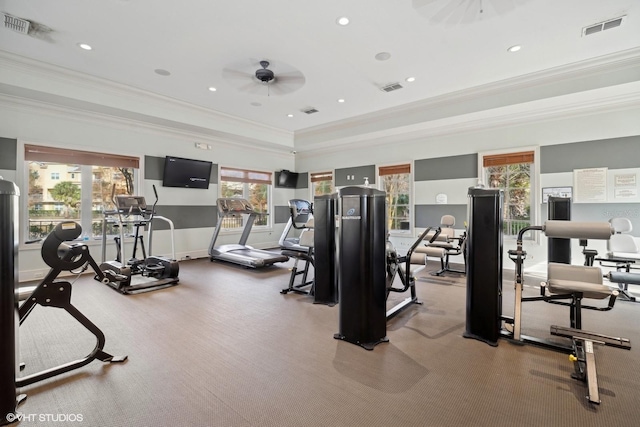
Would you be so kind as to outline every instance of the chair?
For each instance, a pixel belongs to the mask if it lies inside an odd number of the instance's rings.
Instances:
[[[462,254],[466,261],[465,246],[466,248],[466,232],[456,238],[454,227],[455,225],[455,217],[451,215],[443,215],[441,218],[440,233],[433,242],[428,243],[423,247],[416,248],[415,252],[424,254],[428,257],[437,258],[440,260],[441,268],[437,271],[432,273],[433,275],[442,276],[445,272],[449,272],[461,274],[465,274],[465,271],[455,270],[450,267],[450,257]]]
[[[640,249],[634,237],[630,233],[632,230],[632,222],[627,218],[612,218],[609,220],[615,232],[611,237],[607,244],[608,256],[611,258],[619,258],[640,259]]]

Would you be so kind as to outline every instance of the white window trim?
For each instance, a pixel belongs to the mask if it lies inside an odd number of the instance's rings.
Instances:
[[[308,189],[309,199],[312,203],[315,196],[315,194],[313,184],[311,180],[311,175],[317,173],[326,172],[328,168],[325,168],[325,169],[313,171],[309,171],[307,175],[308,183]],[[335,193],[337,191],[335,183],[335,170],[331,170],[332,177],[331,182]]]
[[[24,140],[18,139],[17,143],[16,170],[16,183],[20,189],[21,195],[28,193],[29,179],[29,172],[25,165],[25,145],[37,145],[63,149],[73,150],[86,151],[88,147],[68,144],[63,145],[45,141],[40,141]],[[19,250],[41,250],[41,242],[26,244],[25,239],[27,235],[28,219],[28,197],[20,197],[19,206]],[[126,155],[139,158],[139,168],[134,171],[134,185],[136,189],[136,195],[144,196],[145,181],[143,171],[145,166],[144,161],[144,156],[139,154],[122,153]],[[102,245],[102,241],[93,239],[86,243],[90,246],[95,246]],[[99,152],[101,147],[89,147],[91,151]],[[93,258],[98,259],[96,255],[101,256],[101,254],[95,254]]]

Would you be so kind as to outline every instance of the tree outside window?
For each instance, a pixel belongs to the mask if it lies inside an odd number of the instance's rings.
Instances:
[[[138,158],[30,145],[25,145],[25,160],[28,177],[28,197],[25,201],[28,227],[24,235],[26,241],[45,237],[59,223],[66,220],[74,220],[81,225],[84,235],[95,238],[101,237],[104,210],[113,209],[112,194],[133,194],[134,180],[139,162]],[[117,233],[113,230],[108,230],[108,235]]]
[[[483,157],[485,180],[489,188],[498,188],[504,190],[503,221],[503,228],[505,236],[516,236],[521,229],[532,224],[532,196],[531,192],[534,152],[522,152],[488,156]]]
[[[411,191],[411,164],[404,164],[400,165],[379,167],[379,172],[380,188],[386,192],[386,199],[388,230],[391,232],[405,232],[411,229],[411,199],[410,195]]]
[[[310,174],[310,178],[312,189],[312,193],[313,197],[332,194],[335,190],[333,184],[333,172],[317,172]]]

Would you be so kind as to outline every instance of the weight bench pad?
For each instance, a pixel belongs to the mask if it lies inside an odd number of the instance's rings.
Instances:
[[[591,266],[580,266],[556,263],[548,263],[547,285],[548,291],[554,294],[565,294],[577,292],[582,292],[584,297],[588,298],[601,299],[608,298],[611,294],[611,289],[603,284],[603,277],[600,268]]]

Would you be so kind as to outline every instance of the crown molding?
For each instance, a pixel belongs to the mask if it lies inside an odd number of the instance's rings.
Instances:
[[[186,128],[179,127],[180,123],[155,119],[154,122],[129,118],[112,114],[105,114],[82,108],[75,108],[57,103],[49,103],[38,100],[9,95],[0,92],[0,108],[10,111],[19,111],[31,114],[40,114],[88,124],[104,126],[106,124],[114,128],[131,131],[132,127],[137,131],[160,136],[182,139],[189,143],[200,142],[210,144],[215,148],[226,148],[241,149],[248,152],[254,152],[259,151],[289,157],[291,151],[290,147],[284,147],[277,144],[270,144],[263,141],[235,135],[228,135],[205,128],[193,126]]]
[[[549,84],[561,84],[591,77],[596,78],[607,73],[629,70],[636,80],[640,79],[640,48],[633,48],[616,53],[540,71],[467,89],[440,95],[388,109],[382,110],[327,124],[308,128],[295,133],[297,151],[312,149],[317,145],[316,141],[332,141],[334,135],[345,133],[356,133],[355,129],[361,129],[363,136],[367,134],[366,129],[374,126],[379,129],[408,126],[406,116],[416,117],[414,123],[432,120],[427,115],[438,115],[440,111],[448,110],[451,117],[458,113],[450,111],[457,109],[460,115],[468,114],[464,111],[468,104],[480,102],[487,99],[497,99],[506,95],[523,91],[534,91]],[[504,107],[517,104],[524,101],[515,99],[514,102],[502,101]],[[440,120],[445,117],[441,117],[434,120]],[[396,125],[404,122],[404,125]],[[531,99],[526,102],[537,100]]]
[[[559,120],[602,113],[640,108],[640,81],[633,83],[568,95],[563,97],[549,98],[516,105],[503,107],[409,125],[335,139],[297,148],[297,156],[308,158],[318,154],[330,153],[348,147],[348,149],[362,149],[391,144],[411,144],[429,138],[446,136],[542,122],[552,120]]]
[[[189,123],[183,119],[184,125],[195,125],[204,129],[209,127],[212,131],[221,130],[230,138],[257,135],[261,135],[265,142],[279,144],[292,150],[294,142],[293,132],[262,124],[173,98],[68,69],[58,66],[38,61],[5,51],[0,50],[0,69],[14,73],[16,83],[6,82],[25,89],[25,97],[29,97],[29,90],[60,96],[59,101],[77,100],[87,102],[86,106],[112,107],[120,111],[119,116],[126,116],[126,112],[145,114],[167,120],[172,120],[169,115],[191,118]],[[64,87],[74,89],[82,95],[72,96]],[[90,99],[100,99],[103,105],[93,103]],[[98,98],[86,95],[99,94]],[[144,108],[127,108],[127,106],[135,106]],[[47,90],[38,88],[39,84]]]

